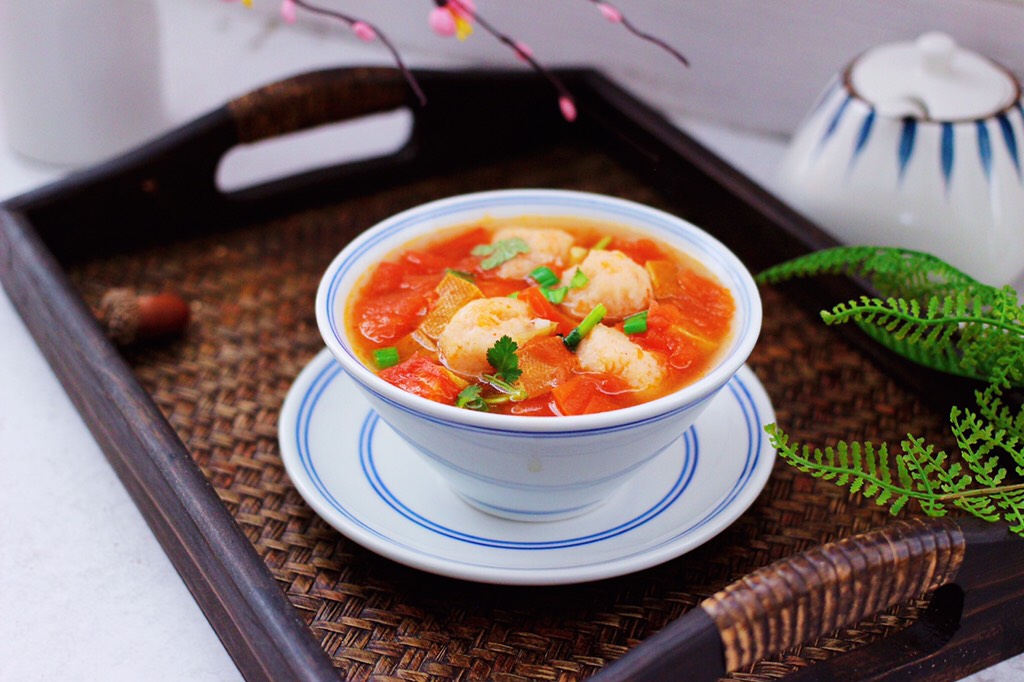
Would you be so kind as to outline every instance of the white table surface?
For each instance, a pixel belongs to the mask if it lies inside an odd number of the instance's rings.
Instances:
[[[0,544],[0,682],[44,680],[124,680],[222,682],[241,679],[238,672],[112,470],[4,293],[0,295]],[[163,78],[168,127],[177,125],[251,88],[299,71],[341,63],[380,62],[380,52],[322,34],[282,31],[258,15],[244,15],[235,4],[182,2],[161,4],[164,56]],[[783,142],[718,128],[713,123],[676,120],[729,160],[771,189],[773,168],[783,150]],[[17,156],[7,145],[6,132],[0,127],[0,200],[60,178],[68,169],[48,167]],[[969,677],[974,682],[1024,679],[1024,657],[1019,657]],[[357,137],[371,150],[381,137],[385,145],[397,123],[361,131]],[[289,169],[297,152],[293,149],[270,154],[264,163]],[[415,64],[443,65],[444,61],[428,55],[406,55]]]

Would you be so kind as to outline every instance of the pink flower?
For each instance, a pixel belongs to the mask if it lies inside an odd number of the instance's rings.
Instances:
[[[350,26],[357,37],[365,42],[370,42],[376,39],[376,31],[368,24],[362,21],[356,21]]]
[[[456,25],[454,15],[445,7],[436,7],[430,12],[429,19],[429,26],[435,33],[444,37],[449,37],[455,34],[456,30]]]
[[[473,0],[449,0],[431,10],[428,21],[430,28],[436,33],[444,37],[456,36],[459,40],[463,40],[472,33],[472,21],[476,8]]]
[[[577,111],[574,103],[571,97],[564,95],[559,98],[559,107],[562,114],[566,121],[571,122],[575,121],[577,115]]]
[[[620,23],[623,21],[623,17],[620,11],[611,5],[606,3],[598,3],[598,7],[603,16],[610,22],[615,23]]]
[[[287,24],[295,23],[296,19],[296,6],[294,0],[283,0],[280,10],[283,19]]]

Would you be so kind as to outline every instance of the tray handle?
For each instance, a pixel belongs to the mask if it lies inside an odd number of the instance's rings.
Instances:
[[[941,522],[917,520],[899,523],[812,549],[753,572],[702,602],[701,607],[713,620],[722,638],[726,670],[733,671],[751,664],[769,654],[781,651],[848,624],[856,622],[894,605],[931,591],[953,580],[964,559],[964,537],[959,527]]]
[[[303,74],[265,86],[229,102],[227,106],[236,127],[238,142],[249,143],[334,122],[338,122],[405,106],[411,104],[409,87],[401,72],[391,68],[365,67],[327,70]]]
[[[398,183],[425,169],[438,174],[468,166],[481,159],[519,151],[565,135],[565,123],[554,108],[536,104],[549,96],[546,83],[528,73],[486,70],[448,71],[416,70],[415,77],[431,95],[428,106],[419,107],[400,70],[387,67],[342,67],[301,74],[252,91],[120,157],[73,175],[60,182],[4,202],[4,209],[25,213],[58,258],[65,262],[86,257],[107,240],[126,248],[196,233],[229,228],[234,224]],[[409,142],[391,155],[312,170],[238,191],[222,192],[216,182],[217,170],[225,154],[237,146],[319,126],[408,106],[414,116]],[[559,72],[565,82],[593,78],[587,71]],[[475,120],[488,120],[489,126],[465,125]],[[87,225],[89,229],[69,230],[67,225]]]
[[[897,523],[812,549],[766,566],[725,587],[593,678],[601,682],[667,680],[678,679],[680,669],[693,670],[693,680],[713,680],[746,667],[763,658],[824,635],[910,599],[933,591],[932,602],[918,623],[886,639],[814,665],[795,675],[793,679],[884,679],[898,669],[931,666],[967,646],[976,637],[983,641],[998,632],[1013,639],[1012,650],[1024,649],[1024,636],[1019,631],[1024,590],[1016,585],[1024,568],[1024,542],[1001,526],[972,520],[916,519]]]

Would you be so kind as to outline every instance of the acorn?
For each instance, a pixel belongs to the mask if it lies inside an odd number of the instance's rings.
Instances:
[[[96,314],[108,337],[119,345],[127,345],[140,341],[151,340],[182,333],[187,326],[190,318],[190,310],[186,300],[174,293],[163,293],[151,295],[140,295],[129,289],[117,288],[106,292],[102,298]]]

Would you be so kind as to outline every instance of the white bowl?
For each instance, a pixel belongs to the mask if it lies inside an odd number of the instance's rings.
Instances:
[[[424,456],[463,499],[486,512],[506,518],[535,521],[561,519],[580,514],[600,504],[649,461],[678,439],[745,362],[757,339],[761,324],[761,304],[757,287],[747,269],[723,244],[693,225],[677,217],[640,204],[601,195],[569,191],[526,189],[485,192],[457,196],[414,207],[375,225],[351,242],[332,262],[322,277],[315,303],[318,326],[327,347],[387,424]],[[655,401],[589,416],[533,417],[484,413],[437,403],[402,390],[380,379],[359,360],[345,331],[345,307],[352,290],[371,266],[415,239],[444,228],[489,218],[511,218],[519,216],[565,216],[614,223],[668,244],[700,261],[731,291],[735,304],[731,345],[721,353],[716,365],[696,382]]]

